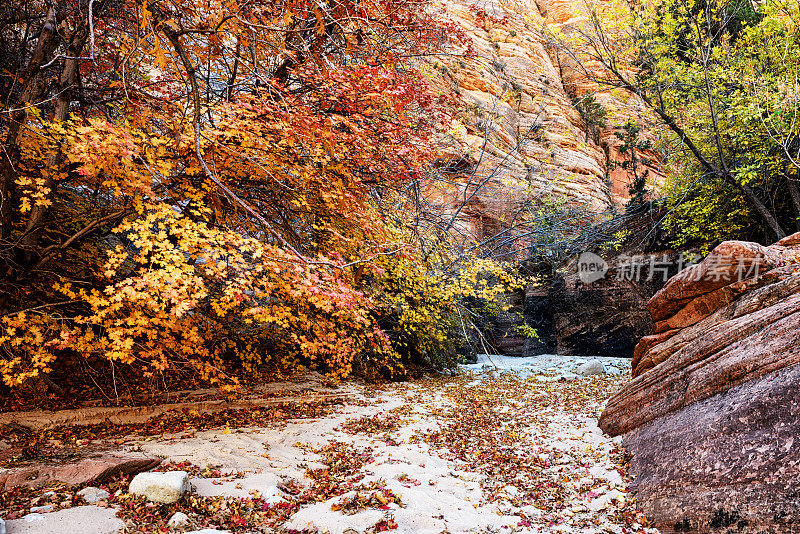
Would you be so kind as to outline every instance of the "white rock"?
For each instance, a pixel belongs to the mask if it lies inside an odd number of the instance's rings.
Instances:
[[[22,520],[26,523],[32,523],[44,520],[45,518],[43,514],[33,512],[35,513],[30,513],[22,517]]]
[[[577,373],[583,376],[589,376],[594,375],[605,374],[605,368],[602,362],[598,359],[594,359],[580,365],[577,370]]]
[[[51,512],[55,509],[54,505],[50,504],[45,505],[33,507],[30,508],[31,513],[47,513]]]
[[[110,493],[107,491],[100,488],[94,487],[89,486],[77,492],[77,495],[83,499],[87,503],[92,504],[110,497]]]
[[[129,492],[136,495],[141,495],[145,497],[150,501],[165,503],[170,503],[177,502],[190,488],[188,473],[184,471],[172,471],[168,472],[146,472],[137,474],[131,482],[129,486]]]
[[[541,382],[557,382],[560,378],[556,376],[549,376],[537,375],[533,377],[536,381]]]
[[[6,525],[4,520],[2,519],[0,519],[0,534],[6,534]]]
[[[588,503],[587,508],[591,511],[597,512],[598,511],[607,508],[612,500],[615,500],[621,503],[625,500],[625,494],[622,493],[616,490],[610,490],[612,491],[599,496]]]
[[[620,474],[616,469],[610,468],[600,464],[598,464],[589,469],[589,473],[593,478],[607,481],[611,487],[624,485]]]
[[[185,513],[181,512],[177,512],[172,515],[168,521],[168,526],[172,529],[181,530],[185,529],[190,526],[190,519]]]

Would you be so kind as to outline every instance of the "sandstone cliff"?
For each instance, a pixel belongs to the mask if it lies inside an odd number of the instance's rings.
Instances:
[[[575,65],[571,55],[554,45],[553,32],[567,34],[587,19],[583,4],[570,0],[506,0],[490,1],[444,0],[445,17],[462,29],[467,39],[454,55],[444,54],[430,64],[430,78],[459,101],[459,114],[445,143],[449,148],[441,164],[441,180],[433,182],[423,196],[436,207],[435,213],[445,212],[442,227],[461,237],[467,247],[486,240],[483,251],[504,259],[525,259],[531,254],[528,245],[538,250],[559,249],[568,256],[575,252],[571,244],[585,230],[622,211],[633,175],[620,165],[628,158],[617,150],[622,141],[615,135],[630,120],[646,127],[650,119],[637,96],[621,91],[606,91],[589,81]],[[617,283],[612,280],[586,288],[573,275],[556,275],[552,287],[529,288],[528,294],[513,296],[514,314],[498,317],[492,326],[494,348],[505,354],[525,355],[557,351],[570,354],[630,356],[638,339],[653,328],[644,304],[660,286]],[[602,126],[580,111],[579,103],[590,97],[606,114]],[[650,182],[660,183],[657,153],[637,154],[653,164],[636,170],[650,173]],[[523,319],[540,332],[538,341],[515,334]],[[564,256],[548,260],[562,271]],[[590,240],[582,246],[596,244]]]
[[[647,303],[657,332],[643,339],[635,349],[633,380],[609,401],[599,424],[610,435],[624,435],[623,444],[632,452],[631,471],[637,477],[634,487],[640,504],[664,532],[800,532],[800,403],[796,395],[800,382],[800,232],[768,247],[737,241],[721,243],[701,264],[682,270]]]
[[[615,149],[622,142],[613,134],[631,118],[643,125],[648,122],[643,108],[635,95],[600,91],[569,65],[569,57],[548,44],[547,33],[551,30],[567,31],[585,18],[580,2],[557,0],[504,0],[489,2],[447,0],[444,4],[447,17],[464,29],[474,50],[474,56],[459,58],[444,56],[432,65],[433,75],[446,91],[456,94],[461,103],[460,119],[452,131],[454,150],[449,170],[463,171],[456,180],[460,187],[441,189],[441,201],[454,207],[468,201],[461,214],[472,222],[471,232],[479,239],[502,229],[516,208],[526,202],[539,202],[549,197],[584,207],[587,212],[598,213],[617,207],[626,199],[631,174],[617,164],[626,158]],[[604,127],[588,123],[579,113],[576,102],[590,94],[608,113]],[[652,179],[657,179],[658,156],[650,154]],[[437,193],[429,191],[429,198],[436,198]]]

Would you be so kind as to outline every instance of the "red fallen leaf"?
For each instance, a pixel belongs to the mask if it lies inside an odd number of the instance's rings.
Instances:
[[[398,528],[398,525],[394,519],[395,518],[391,516],[387,518],[380,521],[374,525],[373,530],[377,532],[382,532]]]

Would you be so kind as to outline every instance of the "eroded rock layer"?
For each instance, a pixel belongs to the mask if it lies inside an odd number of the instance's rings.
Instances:
[[[631,470],[637,477],[635,489],[641,506],[663,532],[800,532],[800,407],[796,392],[800,383],[800,232],[768,247],[736,241],[722,243],[701,264],[685,269],[671,279],[647,304],[655,325],[655,333],[642,339],[635,349],[632,381],[610,400],[599,421],[602,429],[612,435],[624,435],[623,443],[633,454]]]
[[[532,199],[557,198],[585,208],[589,213],[600,213],[623,203],[628,196],[629,172],[619,164],[627,158],[616,149],[623,142],[613,134],[630,119],[646,125],[645,110],[636,96],[628,93],[604,91],[592,84],[576,69],[569,66],[569,58],[552,45],[548,32],[555,30],[568,33],[575,25],[586,19],[582,3],[551,0],[517,0],[478,2],[447,0],[443,5],[447,18],[464,30],[471,52],[460,58],[446,55],[432,64],[432,79],[441,84],[444,91],[455,95],[461,104],[459,120],[453,125],[450,160],[444,169],[455,174],[437,193],[435,184],[426,194],[426,198],[457,208],[466,202],[459,212],[460,219],[470,222],[463,228],[479,239],[501,229],[515,209]],[[576,102],[589,94],[608,113],[604,126],[589,124],[580,115]],[[651,154],[640,159],[652,162],[651,175],[657,177],[658,156]]]

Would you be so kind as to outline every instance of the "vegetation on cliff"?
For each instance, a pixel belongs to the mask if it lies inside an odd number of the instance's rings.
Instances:
[[[662,127],[659,147],[670,170],[663,192],[671,212],[666,224],[680,244],[748,237],[767,243],[797,229],[800,212],[800,126],[798,122],[798,60],[800,56],[800,13],[796,4],[779,0],[756,4],[734,0],[669,1],[665,2],[604,3],[602,7],[590,6],[585,23],[570,34],[558,36],[555,40],[574,59],[586,78],[604,89],[623,89],[635,93]]]

